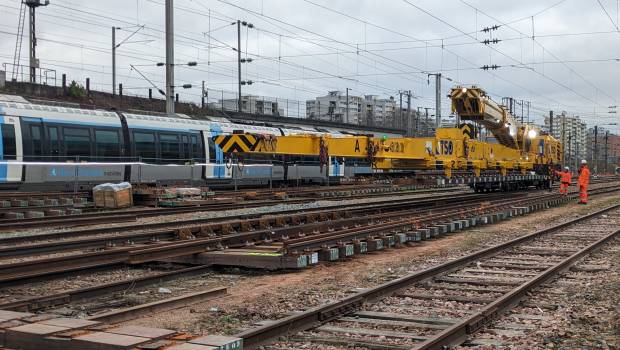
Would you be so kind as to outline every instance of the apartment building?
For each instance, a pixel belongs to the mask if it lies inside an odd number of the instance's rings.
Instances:
[[[575,168],[577,167],[581,159],[586,159],[588,146],[587,139],[587,124],[577,116],[570,116],[565,112],[553,116],[553,123],[551,123],[551,119],[549,116],[545,117],[545,129],[550,131],[551,135],[563,142],[564,147],[565,161],[566,164]]]

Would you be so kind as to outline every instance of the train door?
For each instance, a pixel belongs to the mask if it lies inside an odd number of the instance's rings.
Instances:
[[[208,165],[206,171],[207,172],[206,177],[218,179],[229,178],[231,177],[231,170],[226,166],[222,149],[214,143],[212,137],[220,135],[224,132],[219,125],[211,122],[210,129],[210,135],[205,135],[208,133],[204,133],[205,143],[209,147],[206,147],[207,151],[207,157],[206,157]]]
[[[21,133],[21,126],[18,117],[9,116],[3,115],[1,106],[0,109],[0,184],[7,183],[14,183],[22,181],[23,177],[23,149]]]
[[[24,161],[29,162],[33,162],[46,161],[48,154],[45,152],[47,148],[46,143],[42,120],[39,118],[21,117],[21,124]]]
[[[129,162],[136,161],[132,157],[132,152],[130,134],[129,129],[125,115],[121,113],[117,113],[121,122],[122,136],[123,141],[121,151],[121,162]],[[127,163],[124,167],[124,182],[131,182],[131,172],[132,166]]]
[[[333,157],[329,157],[330,159],[331,166],[330,167],[330,176],[335,177],[343,177],[344,175],[345,163],[344,158]]]

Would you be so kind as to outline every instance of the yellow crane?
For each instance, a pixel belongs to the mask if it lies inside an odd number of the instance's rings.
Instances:
[[[365,136],[341,136],[306,134],[280,136],[249,134],[218,135],[212,139],[226,154],[238,153],[306,156],[314,156],[319,158],[321,166],[329,164],[329,157],[336,157],[366,159],[374,169],[382,171],[401,170],[441,170],[448,177],[452,176],[452,170],[466,170],[479,177],[482,171],[489,170],[505,176],[510,172],[524,173],[535,168],[535,164],[547,164],[558,157],[558,152],[550,147],[558,143],[548,135],[540,136],[537,130],[528,126],[520,125],[510,113],[487,97],[483,90],[475,87],[471,88],[456,87],[451,93],[453,108],[463,120],[471,120],[484,126],[494,134],[499,143],[484,142],[476,139],[474,127],[466,124],[456,128],[438,128],[434,137],[410,138],[396,138]]]

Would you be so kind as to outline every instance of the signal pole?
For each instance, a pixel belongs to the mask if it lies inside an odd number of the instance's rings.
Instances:
[[[241,85],[241,36],[240,31],[241,21],[237,19],[237,31],[238,37],[237,35],[238,43],[237,49],[238,57],[238,112],[241,113],[242,109]]]
[[[425,128],[425,132],[424,136],[426,137],[429,136],[430,132],[429,127],[429,112],[428,114],[429,109],[432,109],[429,107],[425,107],[425,119],[426,123]]]
[[[173,0],[165,0],[165,14],[166,46],[166,113],[170,115],[175,113],[175,108],[174,75],[174,25]]]
[[[593,169],[595,173],[598,173],[598,129],[598,125],[595,125],[594,130],[594,148],[593,152],[594,160]]]
[[[416,117],[415,130],[414,136],[416,137],[420,135],[420,127],[421,111],[421,107],[418,106],[417,109]]]
[[[396,127],[398,128],[400,125],[403,118],[402,116],[403,112],[403,103],[402,98],[403,92],[399,90],[400,110],[399,108],[398,118],[396,118]]]
[[[435,76],[436,99],[436,109],[435,107],[436,113],[436,117],[435,126],[437,130],[440,127],[441,123],[441,77],[442,77],[441,73],[437,73]]]
[[[36,57],[36,26],[35,9],[40,6],[45,6],[49,5],[49,0],[41,1],[43,0],[27,0],[23,2],[29,7],[29,61],[30,83],[36,83],[36,68],[39,68],[39,63]]]
[[[205,90],[205,82],[203,79],[202,83],[202,87],[201,102],[201,108],[204,109],[205,107],[205,99],[206,95]]]
[[[410,135],[412,134],[411,110],[411,90],[408,90],[407,93],[407,113],[406,126],[407,134]]]
[[[116,41],[116,28],[114,25],[112,28],[112,95],[115,96],[116,94]]]
[[[346,104],[345,115],[346,115],[345,119],[345,123],[349,123],[349,88],[346,88]]]
[[[553,120],[554,114],[553,116],[553,111],[549,111],[549,134],[552,136],[554,136],[553,131]]]
[[[604,170],[606,174],[608,171],[608,141],[609,131],[607,130],[605,134],[605,160],[604,165],[605,167]]]

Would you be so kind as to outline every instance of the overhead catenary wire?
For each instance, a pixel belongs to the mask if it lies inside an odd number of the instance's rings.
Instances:
[[[589,101],[596,105],[601,105],[594,100],[571,88],[565,84],[551,77],[540,72],[535,69],[531,69],[530,71],[534,72],[540,76],[571,92],[585,100]],[[415,4],[408,0],[402,0],[406,3],[420,11],[443,23],[451,28],[460,32],[465,33],[464,31],[454,25],[423,8]],[[492,46],[488,46],[490,50],[491,50],[511,60],[523,65],[523,62],[503,52]]]
[[[337,82],[337,80],[343,80],[337,77],[326,75],[321,75],[317,72],[312,72],[311,70],[321,66],[317,64],[312,65],[309,67],[301,60],[288,60],[294,55],[285,55],[291,53],[287,48],[286,53],[278,54],[277,65],[287,65],[286,63],[282,63],[281,60],[292,61],[288,68],[280,72],[282,79],[275,80],[273,74],[270,78],[267,69],[273,65],[270,63],[264,65],[266,70],[263,75],[263,77],[268,76],[263,81],[268,82],[277,81],[281,80],[282,83],[295,81],[303,83],[305,81],[315,80],[319,82],[329,84],[330,80]],[[392,76],[396,77],[403,76],[406,78],[420,75],[419,72],[412,69],[402,69],[403,67],[389,61],[384,61],[380,58],[375,56],[374,59],[368,52],[363,52],[366,47],[360,47],[359,51],[362,51],[364,57],[360,61],[364,60],[371,65],[372,65],[371,61],[379,61],[379,69],[385,70],[385,73],[378,72],[368,69],[361,74],[356,69],[352,71],[354,74],[341,74],[342,77],[351,78],[351,77],[360,79],[369,77]],[[290,36],[286,33],[279,33],[277,31],[271,31],[267,29],[261,28],[262,31],[271,35],[283,35],[282,40],[286,42],[281,44],[285,46],[290,43],[296,44],[291,40],[296,40],[300,38],[311,41],[326,43],[330,46],[336,46],[340,47],[339,52],[331,53],[333,55],[339,56],[341,60],[344,59],[348,61],[358,59],[352,55],[356,55],[358,54],[352,52],[355,50],[346,50],[347,47],[339,44],[331,38],[327,39],[310,35],[296,36],[292,34]],[[218,51],[224,54],[221,59],[215,58],[213,60],[215,64],[206,71],[211,71],[211,68],[215,71],[228,72],[224,75],[231,75],[229,70],[225,68],[227,63],[225,57],[227,57],[226,48],[224,45],[215,45]],[[199,41],[194,40],[198,34],[198,30],[193,33],[188,33],[186,36],[193,39],[187,39],[188,43],[192,43],[197,46],[204,45],[204,47],[210,47],[209,42],[210,38],[201,36]],[[523,67],[527,65],[546,63],[544,64],[551,64],[552,60],[543,60],[528,62],[521,60],[522,64],[515,64],[511,65],[507,64],[502,64],[506,66],[511,66],[515,68]],[[380,85],[384,88],[393,92],[396,90],[394,83],[392,82],[385,84],[380,80],[378,84],[374,85]],[[467,70],[475,70],[475,65],[468,66],[466,62],[464,65],[457,66],[456,71],[461,70],[465,71]],[[132,50],[132,53],[126,52],[136,57],[141,57],[141,55],[136,53],[143,52],[149,52],[149,49],[141,50]],[[261,56],[270,56],[268,52],[261,49],[259,55],[255,56],[257,61],[262,60]],[[447,72],[455,70],[449,66],[439,68],[445,68],[437,70]],[[401,71],[400,73],[395,70],[383,69],[382,67],[399,67]],[[436,41],[432,43],[424,46],[433,47],[438,47],[440,46]],[[576,60],[563,60],[565,61],[556,60],[560,62],[577,63]],[[223,21],[228,21],[228,19],[217,14],[213,15],[218,17]],[[159,32],[148,29],[148,34],[152,35]],[[501,77],[495,73],[487,73],[493,76],[497,76],[499,81]],[[157,4],[161,4],[161,1],[149,1],[150,3]],[[252,48],[247,46],[245,51],[251,53]],[[129,22],[135,25],[135,15]],[[454,37],[468,37],[464,34],[459,34]],[[127,57],[130,61],[137,61],[136,58]],[[379,52],[383,52],[397,48],[388,48],[384,51],[376,51]],[[449,47],[452,43],[445,43],[444,47]],[[80,50],[85,46],[73,46]],[[465,61],[466,57],[462,56],[461,64]],[[193,3],[201,3],[204,1],[190,1]],[[375,79],[362,79],[369,82]],[[269,59],[264,59],[265,62],[272,61]],[[69,2],[63,1],[60,3],[66,4]],[[424,67],[430,70],[434,67]],[[84,18],[81,16],[74,16],[77,18]],[[71,40],[66,40],[65,43],[71,42]],[[419,78],[415,78],[415,81],[420,81]],[[302,47],[309,47],[302,45],[296,45]],[[300,54],[299,57],[303,57],[304,54]],[[133,63],[142,64],[139,62],[131,62]],[[259,67],[253,64],[252,67]],[[348,67],[353,67],[349,63]],[[88,15],[89,18],[94,15]],[[145,18],[143,15],[139,18]],[[105,29],[110,28],[107,25]],[[347,40],[342,42],[351,42]],[[284,72],[288,72],[288,74],[283,74]],[[330,43],[334,43],[334,45],[330,45]],[[596,62],[596,60],[592,60],[592,62]],[[79,67],[75,67],[75,69],[79,69]],[[542,37],[537,35],[537,38]],[[381,65],[386,63],[386,66]],[[544,98],[541,93],[541,98]],[[94,13],[99,12],[95,10]],[[471,45],[475,44],[473,41]],[[151,57],[145,55],[144,57]],[[261,73],[263,69],[261,66]],[[129,25],[125,25],[126,28]],[[106,34],[102,34],[103,37]],[[368,40],[367,43],[371,43]],[[58,44],[63,46],[64,44]],[[367,49],[371,51],[371,48]],[[365,69],[359,69],[363,71]]]
[[[600,0],[597,0],[598,3],[601,8],[616,30],[618,32],[620,32],[620,28],[619,28],[617,23],[615,23],[605,7],[601,2]]]
[[[608,97],[615,102],[615,97],[608,94],[602,89],[601,89],[594,84],[588,79],[568,65],[567,63],[562,64],[574,74],[575,74],[579,77],[585,82],[594,88],[596,92],[600,91]],[[472,8],[476,8],[477,11],[490,18],[522,35],[526,35],[524,33],[510,25],[501,21],[497,18],[481,10],[470,4],[464,0],[459,0],[463,3]],[[560,62],[562,61],[560,58],[543,45],[535,38],[532,32],[532,42],[540,46],[545,52],[549,54],[555,59]],[[578,93],[570,88],[568,89],[576,93]],[[590,100],[596,104],[598,102]],[[566,87],[565,84],[561,86]],[[532,18],[533,21],[533,15]]]

